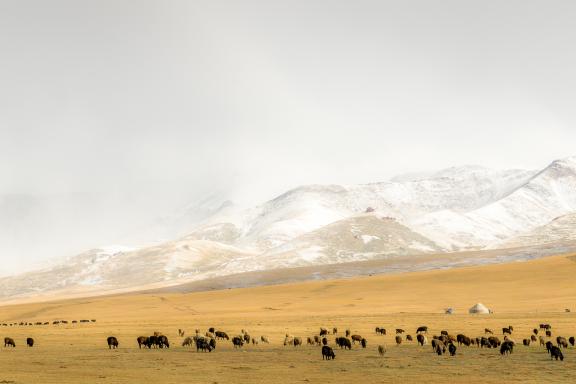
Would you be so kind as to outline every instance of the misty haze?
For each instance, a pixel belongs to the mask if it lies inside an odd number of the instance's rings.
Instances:
[[[575,5],[568,2],[368,1],[64,1],[0,1],[0,329],[6,340],[0,355],[0,383],[139,382],[154,375],[163,383],[181,383],[192,376],[199,381],[245,383],[349,380],[419,382],[425,380],[455,382],[575,382],[576,288],[576,98]]]

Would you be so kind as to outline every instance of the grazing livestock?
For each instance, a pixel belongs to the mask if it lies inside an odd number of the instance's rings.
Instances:
[[[492,348],[496,348],[500,346],[501,344],[501,342],[499,338],[494,336],[492,336],[488,338],[488,342],[489,344]]]
[[[377,326],[375,330],[376,334],[385,335],[386,335],[386,329],[378,327]]]
[[[576,341],[575,336],[574,338],[573,336],[569,338],[569,343],[574,347],[576,343]]]
[[[493,334],[493,331],[491,329],[485,328],[485,334]]]
[[[552,337],[552,332],[550,330],[546,330],[546,337]]]
[[[216,339],[222,339],[229,340],[229,337],[226,332],[220,331],[216,331],[215,334]]]
[[[214,327],[210,327],[208,331],[209,332],[213,334],[215,333],[215,328]]]
[[[210,352],[214,349],[213,348],[211,344],[207,339],[203,338],[199,338],[198,340],[197,338],[196,344],[197,352],[201,352],[199,351],[206,352]],[[214,339],[210,339],[210,341],[214,341]]]
[[[12,338],[6,337],[5,336],[4,343],[5,343],[4,347],[8,347],[8,346],[12,347],[16,347],[15,342]]]
[[[293,342],[294,347],[300,346],[303,345],[302,338],[300,337],[294,337]]]
[[[396,334],[401,334],[405,333],[405,330],[403,329],[398,329],[400,328],[396,329]]]
[[[333,329],[333,333],[335,336],[338,332],[338,330],[335,326]]]
[[[422,334],[418,334],[417,337],[417,341],[420,346],[425,346],[423,345],[427,344],[427,337]]]
[[[534,335],[538,335],[539,330],[535,328],[533,330]]]
[[[33,347],[34,345],[34,339],[29,337],[26,339],[26,343],[28,347]]]
[[[502,332],[503,334],[507,334],[511,335],[512,334],[512,330],[508,327],[509,328],[504,327],[506,328],[502,328]]]
[[[364,338],[362,338],[361,343],[360,341],[362,348],[364,348],[365,349],[367,345],[367,340]]]
[[[385,352],[386,354],[386,350],[385,346],[381,345],[379,345],[378,348],[378,352],[380,356],[384,356]]]
[[[351,336],[352,342],[354,345],[357,342],[362,342],[360,341],[364,338],[360,335],[353,335]]]
[[[546,344],[546,342],[543,336],[539,336],[539,340],[540,346],[545,346]]]
[[[317,335],[315,335],[314,338],[314,343],[319,346],[321,345],[321,337]]]
[[[399,346],[402,342],[402,337],[400,336],[396,336],[395,339],[397,346]]]
[[[448,350],[450,354],[450,356],[455,356],[456,354],[457,347],[452,343],[450,343],[448,347]]]
[[[185,333],[185,331],[181,329],[178,329],[178,334],[180,337],[184,337]]]
[[[251,336],[247,333],[245,333],[243,337],[245,342],[249,344],[251,340]]]
[[[324,336],[328,335],[328,330],[324,328],[320,328],[320,332],[319,334],[320,336]]]
[[[513,352],[514,343],[510,341],[506,341],[501,344],[500,351],[501,355],[505,355],[510,354]]]
[[[348,338],[344,337],[337,337],[335,341],[338,346],[342,349],[349,349],[349,351],[352,347],[352,344],[350,340]]]
[[[323,361],[324,359],[328,360],[332,360],[335,359],[335,354],[332,348],[326,345],[322,347],[322,351]]]
[[[244,345],[244,341],[242,337],[238,336],[234,336],[236,337],[233,337],[232,342],[234,346],[234,348],[240,348]],[[285,344],[286,346],[286,341]]]
[[[444,343],[440,341],[437,341],[435,348],[435,352],[440,356],[444,354],[446,351],[446,347]]]
[[[418,327],[416,332],[417,334],[422,333],[428,333],[428,327],[426,326],[422,326]]]
[[[531,342],[531,340],[529,339],[523,339],[523,345],[529,347]]]
[[[345,334],[346,337],[350,337],[351,332],[350,329],[346,329]]]
[[[260,340],[262,341],[260,342],[267,343],[268,345],[269,341],[269,338],[266,336],[261,336]]]
[[[553,346],[552,346],[550,350],[551,359],[553,359],[563,361],[564,359],[564,357],[562,352],[559,347]]]
[[[406,340],[409,341],[413,341],[413,337],[410,335],[406,335]]]
[[[167,337],[163,335],[159,335],[157,338],[157,344],[159,348],[169,348],[170,346],[169,342]]]
[[[141,346],[148,346],[148,337],[143,336],[139,336],[137,339],[137,342],[140,349],[143,347]]]
[[[566,338],[564,337],[560,337],[560,336],[556,339],[558,347],[567,348],[568,348],[568,342]]]
[[[252,338],[252,344],[254,345],[258,345],[258,340],[256,338]],[[213,338],[212,340],[214,340]]]
[[[322,345],[328,345],[328,340],[325,336],[323,339],[322,337]]]
[[[545,345],[546,345],[547,352],[550,353],[551,350],[553,346],[553,343],[551,341],[547,341]]]
[[[531,342],[537,342],[538,340],[536,336],[537,335],[531,335],[531,339],[530,337]]]
[[[308,337],[307,340],[307,344],[310,345],[315,345],[315,344],[314,340],[310,337]]]
[[[111,336],[107,338],[107,343],[109,347],[109,349],[117,349],[119,344],[117,338],[112,336]]]
[[[470,338],[462,334],[458,334],[456,338],[458,345],[462,345],[463,344],[466,346],[470,346],[471,344],[472,343]]]
[[[185,338],[182,344],[183,347],[191,347],[193,345],[194,341],[191,337],[186,337],[188,338]]]

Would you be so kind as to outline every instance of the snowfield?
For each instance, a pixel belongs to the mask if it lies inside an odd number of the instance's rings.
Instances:
[[[296,188],[258,206],[246,208],[236,206],[227,199],[214,198],[188,207],[180,214],[162,221],[166,228],[188,226],[187,236],[138,249],[110,247],[88,251],[40,271],[0,279],[1,297],[25,296],[49,291],[77,289],[105,291],[135,286],[192,281],[244,272],[303,266],[341,263],[413,255],[471,250],[509,248],[547,244],[573,244],[576,240],[576,156],[554,162],[541,171],[519,170],[493,170],[475,166],[454,167],[434,173],[400,176],[384,182],[361,185],[309,185]]]

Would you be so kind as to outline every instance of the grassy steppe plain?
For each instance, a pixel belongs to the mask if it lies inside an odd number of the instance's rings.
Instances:
[[[481,336],[485,327],[497,330],[511,324],[515,329],[514,337],[517,342],[531,334],[532,328],[543,322],[552,323],[554,336],[576,336],[576,256],[557,256],[526,262],[456,269],[322,281],[241,289],[190,293],[141,292],[112,296],[4,306],[0,308],[0,322],[98,319],[96,324],[58,326],[0,327],[0,335],[16,339],[17,349],[0,348],[0,383],[294,383],[363,382],[370,383],[451,382],[482,383],[576,383],[576,351],[573,347],[564,352],[565,362],[552,362],[542,347],[517,345],[513,355],[502,358],[496,350],[460,347],[456,357],[436,356],[429,346],[421,348],[412,343],[395,346],[392,329],[403,328],[413,335],[417,326],[429,325],[431,334],[437,334],[443,329],[472,336]],[[323,361],[318,347],[283,347],[282,342],[284,333],[305,337],[315,334],[320,326],[337,327],[342,332],[347,328],[368,338],[368,349],[355,348],[351,351],[336,350],[336,361]],[[191,335],[196,327],[205,331],[210,325],[234,335],[246,328],[253,336],[268,335],[271,345],[248,346],[235,351],[229,343],[220,342],[216,351],[205,354],[181,347],[177,329],[182,327]],[[173,347],[168,350],[139,350],[135,340],[138,335],[148,335],[158,330],[170,338]],[[495,310],[494,315],[468,315],[467,308],[480,301]],[[110,335],[118,337],[121,347],[117,350],[107,350],[105,338]],[[378,336],[373,333],[376,326],[388,328],[388,336]],[[387,345],[387,354],[381,358],[376,351],[378,344]],[[25,337],[35,337],[36,347],[25,348]],[[455,307],[456,315],[443,315],[445,307]]]

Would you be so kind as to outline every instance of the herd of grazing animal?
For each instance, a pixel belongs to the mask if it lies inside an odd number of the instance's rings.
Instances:
[[[50,324],[55,325],[66,325],[70,324],[74,325],[78,324],[95,323],[98,321],[95,319],[90,320],[86,319],[80,320],[71,320],[73,321],[63,320],[43,321],[30,322],[26,321],[2,323],[0,325],[4,327],[11,327],[32,326],[49,326]]]
[[[515,329],[510,325],[502,328],[503,341],[489,328],[484,328],[484,335],[477,337],[472,337],[462,334],[452,335],[446,330],[442,330],[439,335],[433,335],[429,344],[428,334],[429,329],[426,325],[418,327],[415,332],[417,345],[422,347],[430,344],[434,353],[441,356],[447,353],[451,356],[456,356],[458,347],[471,347],[497,349],[503,357],[512,354],[516,344],[512,337]],[[178,329],[178,336],[183,338],[182,347],[196,347],[197,352],[213,352],[216,348],[217,342],[230,341],[235,349],[240,349],[247,345],[269,344],[270,340],[267,336],[253,337],[244,329],[237,335],[229,336],[227,332],[210,328],[203,335],[198,328],[193,336],[184,337],[186,333],[183,329]],[[362,348],[367,348],[368,342],[366,338],[359,334],[353,334],[349,329],[345,329],[345,336],[339,336],[337,327],[333,327],[331,332],[326,328],[321,327],[318,333],[306,339],[309,346],[320,346],[323,360],[334,360],[336,356],[334,350],[329,344],[329,337],[333,336],[334,345],[342,350],[352,350],[357,343]],[[561,336],[552,339],[552,327],[548,324],[540,324],[538,328],[534,328],[530,337],[522,339],[522,346],[529,347],[538,343],[541,347],[545,347],[552,360],[564,361],[563,350],[576,346],[576,340],[574,336],[568,338]],[[167,349],[171,347],[168,337],[158,332],[150,336],[139,336],[136,340],[139,349]],[[404,329],[396,328],[394,338],[396,345],[400,346],[404,341],[412,343],[413,339]],[[286,334],[283,342],[284,346],[300,347],[304,345],[302,337]],[[107,341],[108,349],[116,349],[120,346],[118,339],[114,336],[108,336]],[[4,347],[16,348],[16,343],[13,338],[5,337],[4,342]],[[387,330],[382,327],[376,327],[375,332],[377,336],[387,335]],[[384,356],[387,348],[383,345],[378,345],[377,349],[380,356]],[[33,347],[35,343],[33,338],[28,337],[25,342],[28,347]],[[541,335],[542,331],[546,336]]]

